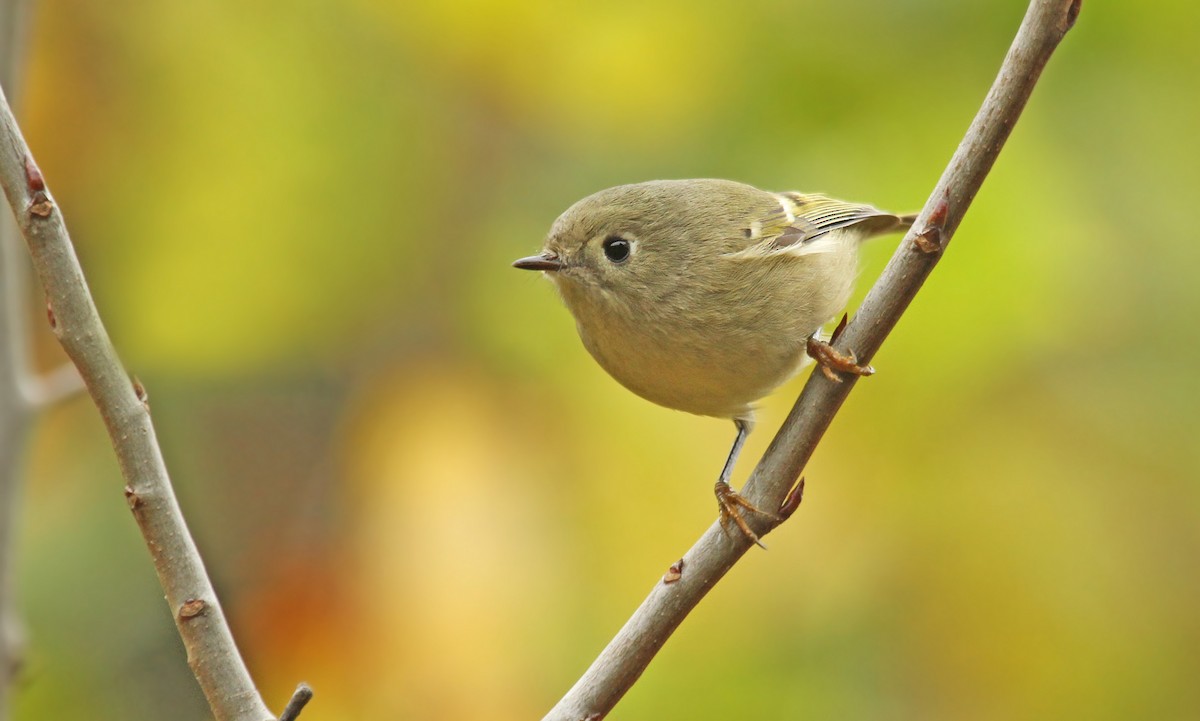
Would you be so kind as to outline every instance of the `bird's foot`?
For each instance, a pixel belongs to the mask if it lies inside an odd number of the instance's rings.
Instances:
[[[859,365],[853,351],[841,352],[833,348],[831,344],[820,340],[814,335],[807,340],[807,354],[817,362],[826,378],[835,383],[842,383],[842,378],[838,376],[837,372],[849,373],[860,376],[868,376],[875,373],[874,368],[869,365]]]
[[[748,511],[768,518],[778,523],[784,520],[776,515],[762,510],[758,508],[738,493],[724,480],[719,480],[716,484],[714,490],[720,510],[720,524],[726,535],[732,537],[731,526],[736,526],[740,531],[742,535],[760,547],[766,549],[765,545],[761,542],[758,535],[750,528],[745,519],[742,511]]]

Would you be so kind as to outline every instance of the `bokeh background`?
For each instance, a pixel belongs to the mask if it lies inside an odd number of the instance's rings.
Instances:
[[[728,423],[660,409],[625,392],[588,358],[549,283],[507,264],[538,249],[551,220],[574,200],[607,185],[661,177],[727,176],[767,188],[821,191],[902,211],[921,206],[981,101],[1026,8],[1023,1],[802,2],[464,0],[460,2],[43,0],[36,6],[21,114],[25,132],[66,216],[97,302],[127,366],[145,383],[177,491],[257,682],[276,709],[303,678],[318,691],[306,719],[538,719],[577,678],[665,570],[715,518],[711,486],[733,432]],[[942,263],[836,421],[809,468],[806,504],[696,610],[613,714],[619,719],[1200,719],[1200,493],[1197,192],[1200,188],[1200,5],[1182,0],[1144,5],[1088,0]],[[17,578],[32,645],[14,709],[18,720],[208,718],[121,490],[122,482],[94,407],[82,397],[43,415],[26,454],[26,478]],[[802,377],[766,400],[737,477],[743,479],[795,399]],[[895,237],[865,248],[859,299],[895,248]],[[60,361],[34,296],[41,364]]]

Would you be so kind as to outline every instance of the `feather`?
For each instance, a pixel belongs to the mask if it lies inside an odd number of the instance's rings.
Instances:
[[[854,227],[859,231],[863,239],[911,225],[911,219],[899,217],[868,205],[845,202],[817,194],[785,193],[773,194],[779,205],[764,217],[751,222],[745,232],[747,239],[758,242],[741,251],[728,255],[732,257],[758,257],[787,254],[796,255],[829,252],[837,246],[829,235],[832,231]]]

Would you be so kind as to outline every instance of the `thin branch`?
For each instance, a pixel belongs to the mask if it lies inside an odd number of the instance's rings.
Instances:
[[[104,420],[126,482],[125,495],[150,552],[193,671],[218,721],[266,721],[274,718],[261,699],[238,652],[222,610],[173,493],[157,441],[143,389],[126,374],[96,310],[61,215],[22,136],[4,96],[0,92],[0,180],[46,292],[52,329],[83,378]]]
[[[25,324],[25,281],[27,262],[18,248],[18,235],[9,214],[0,214],[0,288],[0,365],[0,721],[8,718],[9,692],[20,668],[25,644],[24,629],[16,607],[14,563],[16,539],[15,531],[22,487],[22,457],[34,414],[24,395],[25,382],[29,375],[28,339]],[[12,89],[20,76],[27,28],[28,3],[21,0],[0,2],[0,86]]]
[[[26,401],[20,363],[16,354],[10,349],[0,349],[0,721],[7,719],[9,690],[19,671],[25,643],[24,629],[17,611],[14,566],[17,522],[22,486],[22,457],[33,419],[33,408]],[[12,223],[6,218],[0,218],[0,280],[6,287],[19,272],[11,267],[16,263],[23,263],[25,259],[10,251],[14,245]],[[0,291],[0,342],[9,345],[25,330],[11,322],[15,314],[9,305],[13,298],[12,294]]]
[[[0,349],[0,721],[7,719],[9,690],[18,672],[23,654],[25,634],[16,606],[14,567],[17,522],[22,486],[22,457],[33,419],[33,408],[25,401],[22,357],[13,346],[25,347],[17,341],[25,331],[23,325],[14,319],[20,314],[19,297],[7,290],[24,269],[19,266],[26,261],[16,251],[16,232],[8,216],[0,219],[0,283],[5,284],[0,290],[0,342],[9,347]]]
[[[836,345],[842,351],[853,349],[864,364],[871,360],[941,256],[1012,129],[1051,54],[1074,23],[1082,0],[1033,0],[988,96],[917,220]],[[751,546],[744,537],[729,538],[715,523],[668,573],[570,691],[545,717],[545,721],[579,721],[603,718],[633,684],[681,621]],[[759,508],[779,508],[857,379],[851,375],[838,384],[814,372],[782,427],[748,481],[742,494]],[[754,516],[749,519],[760,537],[776,525]]]
[[[18,674],[24,654],[25,642],[25,631],[16,607],[14,568],[17,510],[20,506],[21,484],[21,460],[30,428],[31,416],[29,410],[15,393],[0,391],[0,721],[8,717],[9,692]]]
[[[278,721],[295,721],[299,716],[301,712],[313,697],[314,693],[310,686],[305,683],[300,683],[284,710],[279,717]]]
[[[10,218],[6,216],[0,223],[0,269],[3,285],[0,289],[4,296],[0,300],[0,327],[6,332],[4,336],[5,346],[0,352],[7,357],[2,360],[6,371],[4,382],[22,383],[32,372],[30,368],[29,335],[27,331],[26,294],[28,285],[26,261],[19,249],[19,236]],[[0,2],[0,84],[14,101],[19,95],[19,85],[28,25],[28,4],[23,0],[14,0],[10,2]]]

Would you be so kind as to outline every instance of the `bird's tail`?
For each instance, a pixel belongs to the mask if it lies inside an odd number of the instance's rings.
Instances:
[[[900,215],[881,213],[865,219],[856,225],[863,231],[862,241],[886,234],[905,231],[912,226],[918,217],[917,213]]]

